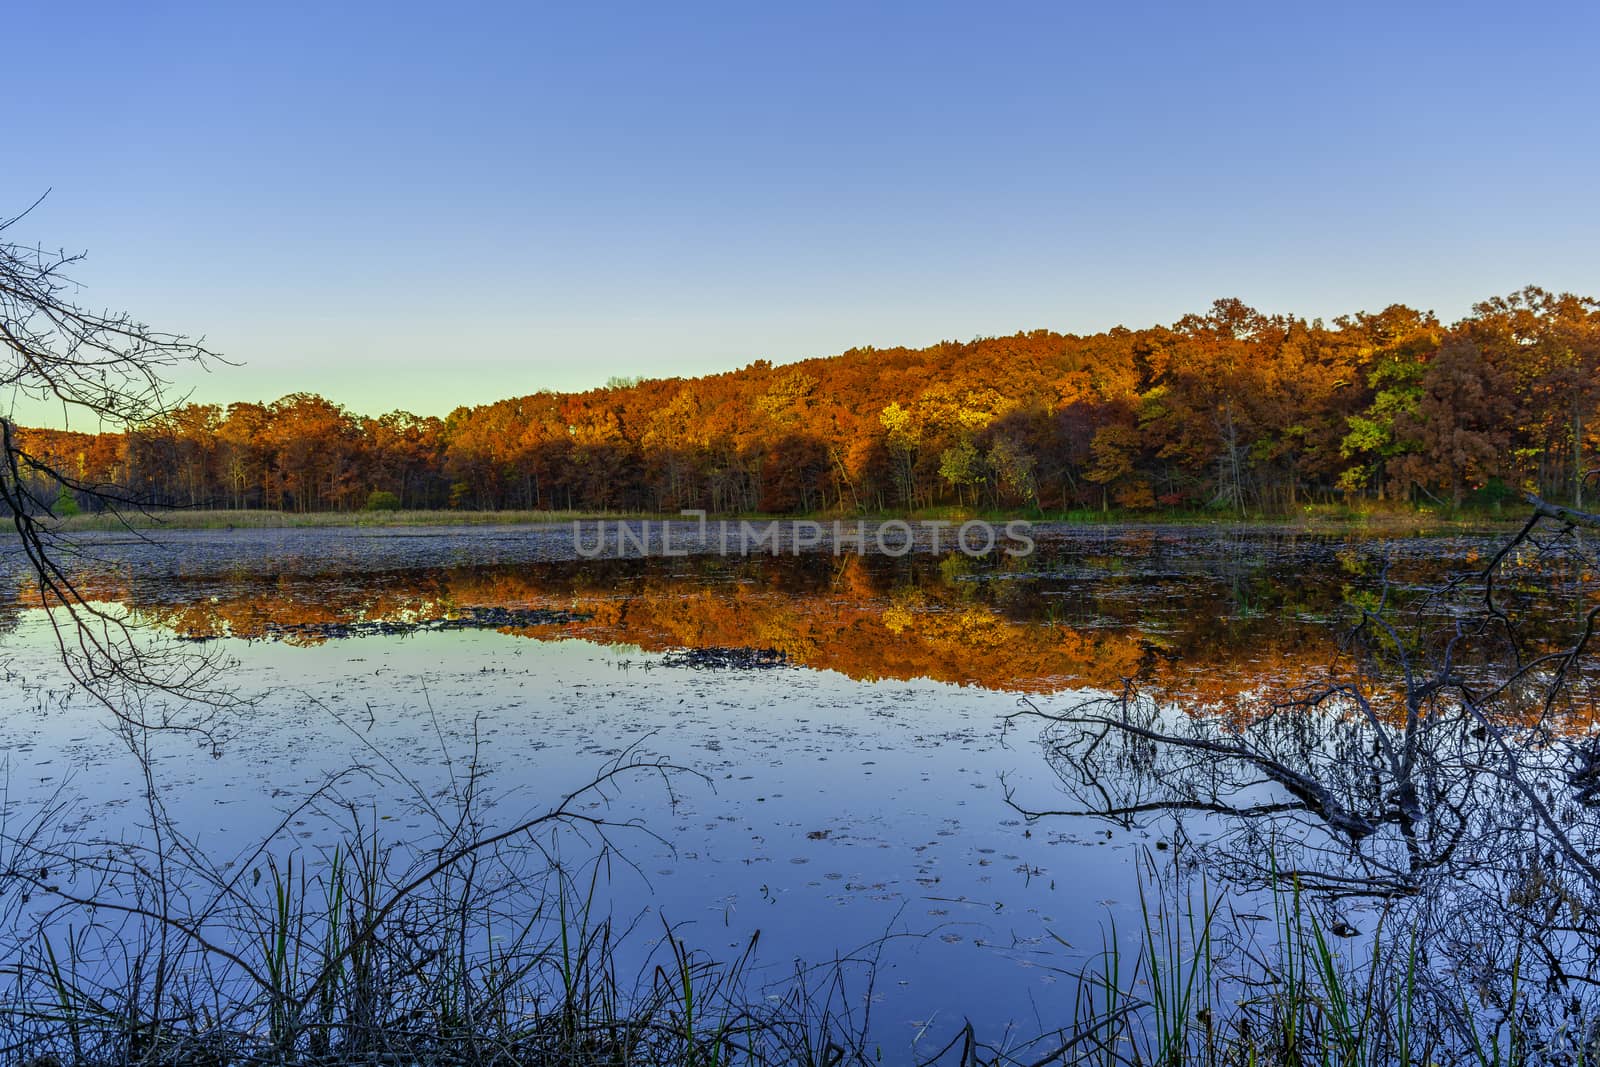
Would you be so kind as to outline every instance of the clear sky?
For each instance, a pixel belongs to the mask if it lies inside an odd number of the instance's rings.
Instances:
[[[587,388],[612,376],[693,374],[872,345],[920,344],[1041,327],[1078,332],[1171,321],[1224,295],[1270,310],[1327,316],[1401,301],[1457,318],[1476,300],[1530,283],[1600,295],[1600,66],[1592,56],[1600,21],[1594,5],[828,4],[21,4],[3,11],[6,97],[0,214],[54,190],[19,235],[91,253],[80,274],[86,302],[131,310],[157,327],[201,334],[240,365],[187,381],[199,400],[265,399],[307,389],[368,413],[400,407],[427,414],[545,388]]]

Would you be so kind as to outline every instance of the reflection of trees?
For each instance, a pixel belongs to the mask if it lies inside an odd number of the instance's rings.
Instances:
[[[0,590],[0,635],[6,634],[15,629],[20,618],[20,606],[8,590]]]
[[[1600,518],[1537,502],[1529,523],[1470,578],[1404,593],[1378,575],[1370,593],[1355,597],[1345,655],[1315,679],[1216,705],[1164,700],[1158,686],[1049,713],[1030,709],[1047,720],[1046,751],[1071,800],[1044,814],[1096,815],[1128,824],[1175,816],[1180,836],[1237,885],[1265,887],[1290,881],[1348,909],[1383,900],[1381,932],[1396,942],[1388,958],[1419,965],[1418,981],[1441,1026],[1523,1042],[1551,1040],[1600,1020],[1600,686],[1591,650],[1600,608],[1600,557],[1578,532]]]
[[[354,623],[425,623],[476,608],[534,609],[588,614],[588,621],[517,628],[516,633],[536,640],[575,637],[654,649],[709,646],[779,648],[792,662],[865,680],[921,678],[1042,694],[1083,687],[1119,690],[1125,680],[1184,697],[1187,706],[1255,714],[1264,684],[1281,690],[1312,678],[1339,653],[1326,622],[1375,574],[1371,550],[1283,538],[1241,544],[1146,530],[1082,537],[1042,549],[1040,558],[997,565],[954,556],[893,559],[851,556],[534,561],[477,565],[386,567],[352,559],[282,559],[263,567],[240,567],[235,560],[152,568],[142,561],[84,571],[78,581],[95,600],[121,603],[185,638],[277,638],[315,644]],[[1533,594],[1559,560],[1530,557],[1504,595],[1542,639],[1557,622]],[[1387,571],[1396,587],[1438,583],[1445,567],[1433,546],[1399,554]]]
[[[1314,628],[1234,619],[1231,588],[1194,589],[1154,612],[1135,595],[1144,579],[1111,567],[1109,555],[1085,557],[1097,580],[1010,580],[960,558],[890,560],[820,555],[749,560],[695,559],[688,574],[671,560],[575,561],[345,572],[283,566],[266,575],[234,568],[205,573],[150,574],[138,566],[103,569],[80,579],[89,596],[128,605],[147,619],[188,638],[263,638],[293,629],[296,643],[317,643],[319,624],[334,628],[360,622],[424,622],[481,606],[580,612],[588,621],[520,628],[514,632],[537,640],[572,637],[658,649],[715,646],[777,648],[798,664],[866,680],[926,678],[967,685],[1045,693],[1078,687],[1119,688],[1124,679],[1141,678],[1188,691],[1207,701],[1233,700],[1263,677],[1292,675],[1308,660],[1328,659],[1334,646]],[[1258,579],[1266,591],[1275,587],[1269,575]]]

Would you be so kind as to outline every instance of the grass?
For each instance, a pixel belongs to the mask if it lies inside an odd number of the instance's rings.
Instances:
[[[755,943],[729,965],[712,961],[688,947],[672,927],[663,925],[654,962],[631,982],[622,978],[616,931],[594,908],[596,878],[582,894],[571,885],[533,899],[527,912],[506,909],[512,897],[481,894],[469,869],[448,871],[396,911],[385,909],[386,852],[372,836],[325,856],[315,871],[296,859],[268,863],[249,908],[238,911],[233,950],[172,949],[154,920],[135,933],[124,928],[114,944],[70,930],[59,938],[41,934],[28,953],[11,962],[14,985],[0,1006],[0,1059],[42,1067],[154,1064],[203,1067],[399,1063],[423,1065],[666,1064],[712,1067],[728,1063],[836,1064],[842,1062],[841,1032],[828,1012],[807,1016],[790,998],[772,1002],[747,995],[746,974]]]
[[[1001,524],[1010,520],[1097,526],[1144,526],[1264,527],[1311,533],[1365,533],[1389,535],[1492,531],[1515,528],[1515,519],[1492,509],[1467,509],[1457,512],[1438,507],[1314,505],[1286,514],[1263,512],[1232,513],[1208,509],[1101,510],[1091,509],[1056,512],[983,510],[954,507],[937,507],[866,514],[812,513],[785,515],[752,514],[723,516],[728,520],[849,522],[899,520],[956,522],[979,519]],[[126,528],[226,530],[241,529],[358,527],[438,527],[493,525],[564,525],[576,521],[617,520],[685,520],[678,513],[515,510],[492,511],[414,510],[293,513],[264,510],[194,509],[152,509],[148,512],[130,512],[121,519],[114,515],[85,513],[62,517],[52,525],[61,532],[114,531]]]
[[[37,939],[8,967],[13,987],[0,1002],[0,1057],[33,1067],[165,1064],[174,1067],[319,1067],[361,1063],[506,1067],[517,1065],[844,1066],[883,1062],[865,1018],[847,1007],[871,998],[870,978],[852,990],[839,972],[818,983],[804,972],[780,991],[751,983],[756,938],[731,962],[699,955],[663,921],[654,954],[631,982],[621,975],[623,936],[597,909],[599,870],[528,895],[484,890],[490,871],[449,867],[396,910],[385,901],[390,854],[373,832],[312,861],[269,862],[235,921],[236,955],[172,947],[157,923],[120,931],[114,946],[76,931]],[[970,1021],[940,1048],[916,1048],[916,1060],[962,1065],[1060,1064],[1075,1067],[1421,1067],[1432,1064],[1508,1067],[1542,1061],[1511,1010],[1476,1022],[1466,1040],[1451,1032],[1422,988],[1420,956],[1413,942],[1390,958],[1380,936],[1360,942],[1366,957],[1355,965],[1343,957],[1292,879],[1273,891],[1270,936],[1251,935],[1210,884],[1157,876],[1152,870],[1140,888],[1140,930],[1125,944],[1111,923],[1100,953],[1081,971],[1067,1017],[1036,1038],[989,1043]],[[105,973],[108,959],[121,964],[120,981],[86,977]],[[1579,1047],[1561,1062],[1593,1063]]]
[[[210,530],[349,527],[406,527],[567,524],[579,520],[680,518],[672,516],[641,513],[558,511],[495,511],[413,510],[293,513],[257,510],[152,509],[147,512],[130,512],[121,517],[109,514],[84,514],[58,520],[52,528],[63,532],[116,531],[131,526],[137,529],[195,529]]]
[[[1490,508],[1464,508],[1458,511],[1431,506],[1318,504],[1302,506],[1289,513],[1255,509],[1242,512],[1202,508],[1127,509],[1120,508],[1030,512],[940,508],[923,509],[886,517],[909,517],[913,519],[959,521],[975,518],[1000,523],[1013,519],[1084,526],[1252,527],[1314,533],[1366,532],[1376,534],[1414,534],[1514,530],[1521,522],[1517,515]]]

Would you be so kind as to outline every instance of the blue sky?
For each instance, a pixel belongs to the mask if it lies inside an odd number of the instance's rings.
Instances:
[[[87,303],[128,308],[158,327],[201,333],[239,365],[183,381],[200,400],[265,399],[307,389],[367,413],[401,407],[427,414],[543,388],[587,388],[612,376],[693,374],[872,345],[920,344],[1041,327],[1080,332],[1169,321],[1232,295],[1268,310],[1328,316],[1402,301],[1457,318],[1477,299],[1532,283],[1600,295],[1600,93],[1591,52],[1600,17],[1586,6],[925,4],[443,5],[13,4],[5,13],[8,99],[0,214],[54,190],[17,235],[91,253],[79,274]]]

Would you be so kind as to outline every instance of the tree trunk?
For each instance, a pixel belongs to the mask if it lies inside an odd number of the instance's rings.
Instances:
[[[1575,411],[1573,418],[1574,500],[1574,508],[1582,510],[1584,504],[1583,499],[1584,465],[1582,457],[1583,425],[1582,411]]]

